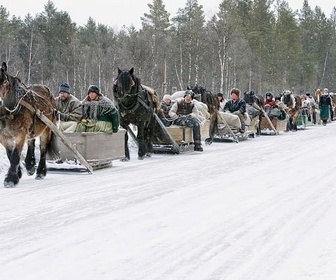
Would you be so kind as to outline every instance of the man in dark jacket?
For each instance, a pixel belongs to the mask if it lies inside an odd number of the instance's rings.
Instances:
[[[199,121],[196,117],[198,114],[198,110],[194,103],[192,102],[194,94],[191,90],[187,90],[184,95],[184,98],[180,101],[173,104],[169,112],[169,115],[172,119],[175,125],[192,127],[193,130],[194,150],[202,152],[203,150],[201,143],[201,138],[200,125]]]
[[[239,118],[241,123],[241,127],[240,132],[243,133],[245,132],[245,117],[244,115],[246,111],[246,104],[245,100],[240,98],[240,90],[236,88],[232,88],[230,93],[231,95],[231,99],[227,101],[224,107],[224,112],[229,112],[234,114],[238,116]]]

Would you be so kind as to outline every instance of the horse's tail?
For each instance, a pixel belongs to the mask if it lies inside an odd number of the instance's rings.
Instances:
[[[49,141],[46,148],[46,151],[48,155],[51,159],[58,159],[60,156],[60,151],[58,145],[58,139],[55,133],[51,132],[50,140]]]

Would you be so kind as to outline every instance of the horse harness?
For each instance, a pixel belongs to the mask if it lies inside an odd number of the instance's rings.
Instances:
[[[26,108],[34,114],[33,122],[35,123],[36,119],[36,108],[31,105],[31,104],[24,100],[27,96],[31,94],[36,101],[35,95],[36,96],[42,99],[49,104],[52,108],[54,107],[51,102],[44,97],[28,87],[23,83],[21,82],[19,78],[15,77],[14,76],[15,81],[13,87],[16,99],[19,99],[16,103],[15,107],[12,109],[5,107],[3,108],[9,113],[7,114],[1,114],[0,117],[0,121],[7,119],[11,120],[13,119],[15,114],[16,114],[21,110],[22,106]],[[4,123],[2,123],[0,128],[4,128]]]
[[[138,109],[141,104],[146,110],[154,112],[153,111],[153,110],[145,101],[141,94],[146,94],[147,96],[148,97],[146,89],[141,89],[143,90],[139,92],[134,94],[126,94],[126,96],[132,96],[136,97],[136,99],[134,103],[133,102],[131,106],[126,106],[122,103],[122,99],[126,98],[125,97],[121,98],[117,98],[119,110],[121,116],[124,117],[128,114],[134,114]]]

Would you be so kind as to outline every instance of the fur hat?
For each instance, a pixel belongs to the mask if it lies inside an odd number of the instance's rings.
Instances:
[[[99,88],[95,85],[90,85],[88,89],[88,95],[90,92],[94,92],[98,95],[101,95]]]
[[[171,96],[167,94],[163,96],[163,100],[172,100]]]
[[[70,94],[70,87],[68,83],[65,82],[61,84],[59,88],[59,93],[61,92],[65,92]]]

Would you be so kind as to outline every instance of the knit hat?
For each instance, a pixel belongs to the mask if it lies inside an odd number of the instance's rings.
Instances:
[[[65,92],[70,94],[70,87],[68,83],[65,82],[61,84],[59,88],[59,93],[61,92]]]
[[[194,97],[194,92],[191,90],[186,90],[184,96],[184,97],[189,96],[193,99]]]
[[[95,85],[90,85],[88,89],[88,95],[90,92],[94,92],[98,95],[101,95],[99,88]]]

